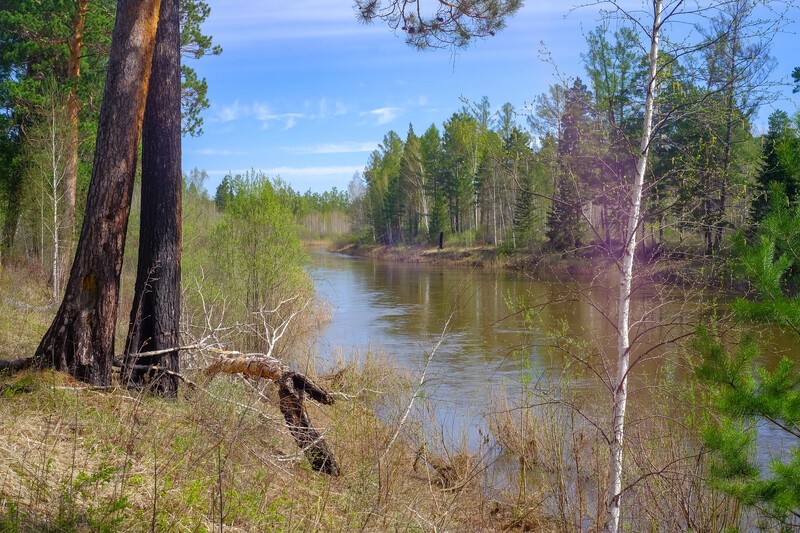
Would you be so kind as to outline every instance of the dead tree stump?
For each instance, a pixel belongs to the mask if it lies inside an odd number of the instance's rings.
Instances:
[[[218,373],[238,374],[269,379],[279,387],[279,407],[290,433],[308,460],[314,470],[333,476],[339,475],[340,471],[337,463],[323,436],[313,427],[303,405],[305,395],[322,404],[329,405],[334,403],[334,398],[328,393],[304,375],[294,371],[276,359],[258,354],[251,354],[222,359],[209,367],[204,373],[212,377]]]

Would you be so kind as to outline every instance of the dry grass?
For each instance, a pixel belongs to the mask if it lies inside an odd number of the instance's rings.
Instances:
[[[526,391],[513,397],[508,394],[497,397],[490,412],[486,416],[491,436],[501,449],[498,464],[510,481],[499,498],[517,513],[549,517],[549,525],[559,531],[600,531],[604,522],[609,453],[604,433],[608,418],[602,395],[571,391],[568,386],[560,388],[558,398],[550,391]],[[623,522],[629,531],[724,531],[747,525],[752,518],[745,515],[737,502],[709,485],[706,458],[703,454],[697,416],[686,417],[687,403],[703,401],[677,385],[663,387],[656,384],[650,387],[651,400],[638,403],[629,413],[629,424],[625,436],[626,445],[623,505]],[[702,412],[701,402],[688,412]]]
[[[40,270],[34,266],[28,265],[15,268],[0,267],[0,316],[5,317],[0,322],[0,339],[2,343],[0,350],[0,357],[7,359],[21,358],[30,356],[37,346],[55,312],[55,308],[49,300],[49,294],[43,281],[43,277]]]
[[[286,357],[339,396],[335,405],[323,407],[307,402],[312,423],[323,431],[341,466],[342,476],[332,478],[312,472],[288,432],[277,406],[277,395],[272,384],[221,376],[205,384],[200,372],[207,357],[195,352],[185,353],[188,377],[201,384],[198,390],[183,389],[179,399],[172,401],[135,395],[125,389],[95,390],[51,370],[0,376],[0,532],[167,531],[285,531],[484,530],[503,529],[474,475],[486,467],[466,450],[443,450],[428,454],[429,464],[452,465],[453,478],[442,478],[433,467],[413,469],[420,421],[410,421],[391,447],[387,448],[411,395],[411,377],[376,354],[344,354],[329,368],[320,368],[302,340],[305,332],[326,320],[326,309],[311,309],[295,323]],[[0,268],[0,312],[9,319],[0,321],[1,359],[31,356],[57,309],[48,299],[45,278],[24,267]],[[201,323],[196,310],[184,313],[190,324]]]
[[[272,385],[222,376],[172,401],[133,395],[125,389],[95,390],[52,371],[30,372],[0,378],[0,532],[65,531],[338,531],[433,530],[486,531],[520,527],[514,514],[489,500],[479,479],[487,464],[466,449],[440,449],[427,455],[425,466],[414,468],[415,451],[413,433],[421,422],[413,421],[388,452],[384,453],[409,395],[409,377],[391,367],[384,358],[369,354],[339,362],[318,378],[341,399],[331,408],[309,404],[310,417],[316,426],[323,429],[344,473],[334,479],[312,472],[285,429]]]
[[[417,519],[411,509],[423,516],[431,515],[417,496],[427,488],[419,479],[414,487],[394,484],[391,501],[379,501],[380,476],[388,477],[376,467],[377,444],[388,440],[388,428],[370,414],[368,408],[344,402],[334,409],[311,408],[311,417],[318,426],[327,428],[326,436],[336,452],[345,475],[333,479],[310,472],[285,430],[269,387],[255,391],[241,380],[217,379],[208,389],[171,401],[131,396],[126,390],[94,391],[53,372],[26,373],[5,381],[6,390],[0,409],[0,531],[189,531],[348,530],[360,527],[370,518],[393,527],[414,528]],[[402,448],[390,456],[383,468],[402,472],[405,461]]]

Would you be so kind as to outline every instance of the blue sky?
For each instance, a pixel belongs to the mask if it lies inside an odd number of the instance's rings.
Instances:
[[[351,0],[296,0],[292,2],[268,0],[209,0],[212,12],[203,29],[225,50],[222,55],[190,63],[208,81],[210,108],[204,112],[204,136],[183,139],[183,171],[198,168],[210,174],[206,187],[212,194],[226,172],[241,173],[251,169],[284,179],[298,190],[324,191],[336,187],[344,190],[355,172],[363,170],[369,156],[390,129],[405,138],[410,122],[419,135],[433,123],[438,127],[463,105],[462,98],[474,102],[487,95],[494,110],[509,101],[518,110],[518,123],[525,125],[526,105],[562,76],[585,76],[580,54],[586,51],[584,35],[599,23],[598,9],[585,7],[566,16],[570,3],[529,0],[503,31],[464,50],[415,51],[383,24],[364,25],[357,22]],[[800,63],[798,25],[793,22],[786,33],[776,36],[772,51],[778,63],[774,78],[787,77]],[[800,101],[787,87],[784,98],[772,105],[794,113]],[[756,126],[763,128],[771,109],[761,110]]]

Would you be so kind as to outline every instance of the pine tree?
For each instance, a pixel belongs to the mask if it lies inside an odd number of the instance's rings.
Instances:
[[[556,179],[554,196],[547,222],[547,235],[550,240],[550,246],[556,250],[570,250],[580,245],[583,225],[582,205],[584,200],[582,190],[590,172],[590,163],[587,153],[587,139],[590,131],[591,107],[591,96],[587,88],[580,79],[576,79],[572,86],[566,91],[564,111],[560,119],[560,134],[557,153],[559,173]]]
[[[718,422],[709,425],[705,433],[706,446],[712,451],[712,482],[722,490],[746,504],[755,506],[771,517],[786,521],[800,517],[800,390],[800,368],[795,360],[784,356],[773,371],[756,365],[760,347],[750,338],[744,338],[736,351],[731,353],[709,331],[701,330],[693,347],[703,358],[695,373],[712,391],[712,404],[718,416]],[[739,319],[778,325],[800,337],[800,300],[797,255],[800,251],[800,209],[787,207],[786,196],[776,190],[768,214],[763,220],[759,231],[748,244],[739,233],[736,248],[738,270],[754,289],[753,298],[739,298],[732,305]],[[757,463],[755,451],[758,424],[765,424],[785,436],[784,442],[790,442],[790,453],[786,460],[772,459],[767,471]]]
[[[800,194],[800,144],[800,138],[795,130],[791,126],[791,122],[787,113],[781,110],[777,110],[769,116],[769,128],[763,142],[762,155],[763,165],[757,180],[758,194],[754,200],[752,208],[753,221],[760,222],[769,212],[772,196],[777,187],[781,189],[789,203],[796,203]]]

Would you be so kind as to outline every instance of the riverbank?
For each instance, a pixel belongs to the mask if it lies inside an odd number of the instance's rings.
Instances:
[[[0,531],[16,532],[165,531],[400,531],[439,530],[466,531],[520,530],[555,531],[559,529],[541,508],[526,509],[510,494],[500,494],[483,483],[489,466],[484,455],[449,445],[442,450],[415,446],[411,424],[403,426],[400,417],[409,397],[402,373],[382,359],[351,361],[317,380],[339,398],[332,407],[306,402],[311,420],[324,434],[342,470],[335,478],[312,471],[283,423],[276,391],[271,387],[252,387],[235,378],[219,378],[193,391],[184,390],[177,400],[150,398],[116,386],[104,391],[95,390],[60,373],[45,370],[0,377]],[[387,421],[376,416],[377,409],[390,416]]]
[[[405,263],[423,263],[457,265],[463,266],[489,268],[511,268],[512,264],[504,258],[499,257],[494,246],[480,246],[438,249],[437,247],[425,245],[395,246],[371,244],[351,244],[341,245],[333,244],[328,249],[333,252],[358,257],[365,257],[385,261]]]
[[[296,357],[297,365],[338,398],[333,406],[307,405],[311,422],[323,433],[341,467],[341,476],[331,477],[313,472],[284,424],[275,387],[223,376],[205,382],[197,353],[182,364],[186,376],[201,386],[193,390],[183,387],[177,400],[150,398],[119,387],[98,391],[57,372],[45,371],[0,376],[0,531],[262,531],[573,531],[590,524],[600,527],[602,505],[593,500],[606,463],[602,441],[556,406],[545,412],[521,401],[513,392],[498,392],[485,411],[487,430],[479,444],[471,447],[424,414],[409,414],[411,404],[435,401],[434,390],[397,364],[395,351],[390,356],[352,352],[316,367],[310,354]],[[0,295],[15,294],[14,302],[0,297],[0,313],[14,319],[0,322],[7,356],[31,354],[46,327],[53,310],[39,305],[47,292],[22,271],[5,270],[0,281]],[[669,523],[696,489],[687,495],[678,475],[676,484],[657,483],[632,490],[625,496],[631,510],[647,509],[648,515],[631,513],[631,530],[648,530]],[[689,438],[672,427],[631,434],[631,449],[653,450],[661,457],[692,455],[682,448]],[[691,524],[713,531],[718,510],[709,504],[692,508]],[[512,389],[529,386],[523,373],[505,383]],[[685,464],[694,469],[696,461],[668,465],[672,473]],[[691,470],[680,474],[698,479],[701,473]],[[468,298],[486,308],[486,298]],[[659,412],[656,420],[673,420]]]
[[[558,279],[591,277],[606,272],[613,263],[613,259],[589,248],[581,253],[572,255],[525,250],[507,252],[490,245],[439,248],[431,245],[419,245],[341,244],[332,243],[326,247],[330,252],[387,262],[406,263],[424,263],[496,270],[512,270],[536,276],[545,276]],[[724,259],[714,259],[683,251],[681,252],[663,253],[641,262],[640,273],[653,282],[692,286],[703,285],[739,294],[745,290],[742,284],[731,276]]]

